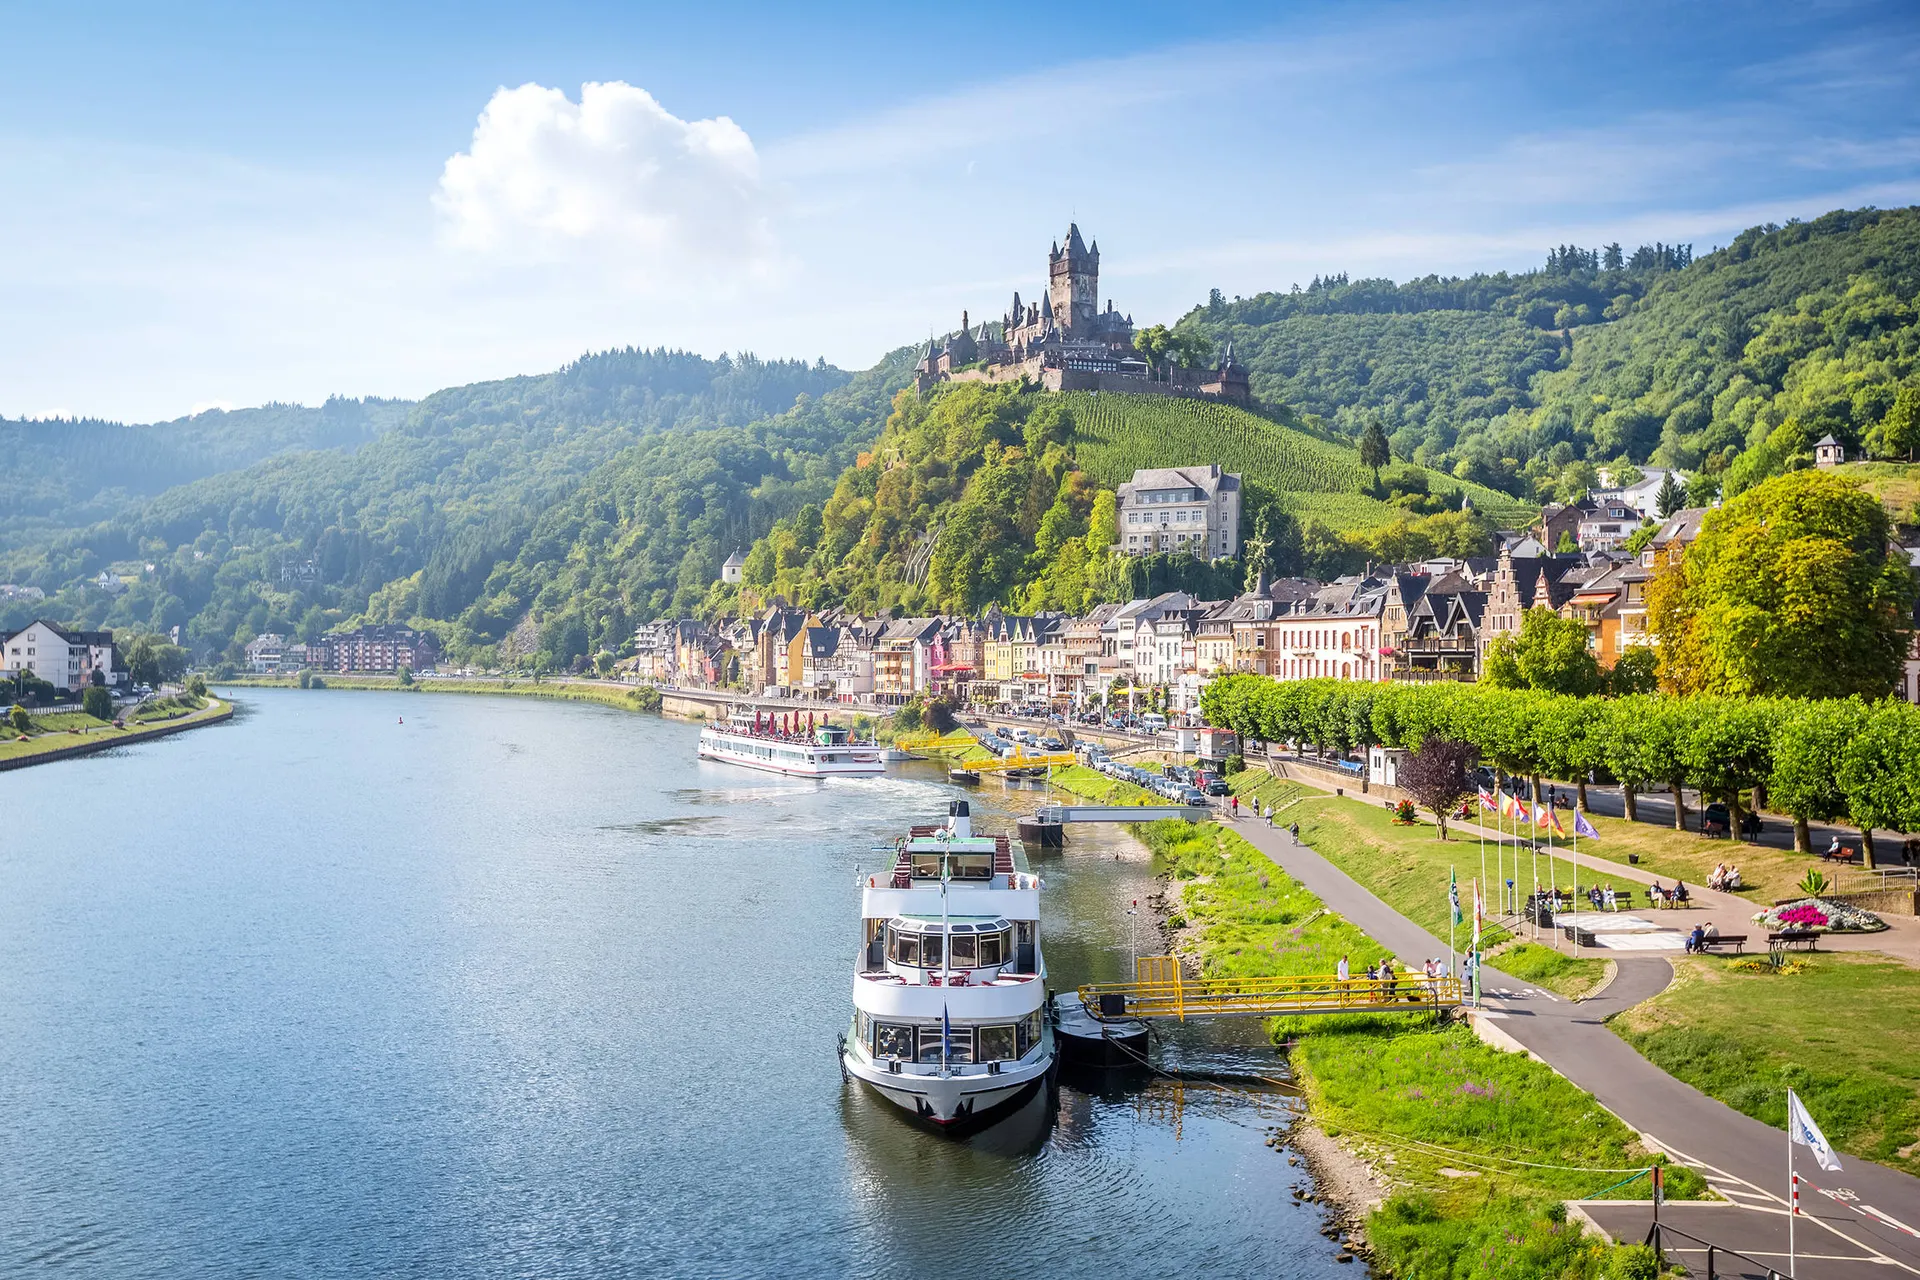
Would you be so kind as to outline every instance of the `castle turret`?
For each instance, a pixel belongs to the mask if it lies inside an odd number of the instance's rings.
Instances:
[[[1070,339],[1091,337],[1098,315],[1097,282],[1099,257],[1097,245],[1090,250],[1081,237],[1076,224],[1070,224],[1064,251],[1056,244],[1049,256],[1049,298],[1052,304],[1052,312],[1064,336]]]

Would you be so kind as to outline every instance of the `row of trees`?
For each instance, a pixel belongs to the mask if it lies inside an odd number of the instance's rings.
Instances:
[[[1663,783],[1674,788],[1676,828],[1685,828],[1684,786],[1725,801],[1736,829],[1749,794],[1754,808],[1770,807],[1793,816],[1797,850],[1809,852],[1808,822],[1845,821],[1861,830],[1867,866],[1876,865],[1871,830],[1920,831],[1920,708],[1894,701],[1639,695],[1601,699],[1463,684],[1399,685],[1322,680],[1284,681],[1240,674],[1215,680],[1202,695],[1201,708],[1209,723],[1258,740],[1309,743],[1321,750],[1347,751],[1379,745],[1417,750],[1430,739],[1468,743],[1482,762],[1514,776],[1572,781],[1584,811],[1588,776],[1613,778],[1623,785],[1628,818],[1636,817],[1635,791]]]

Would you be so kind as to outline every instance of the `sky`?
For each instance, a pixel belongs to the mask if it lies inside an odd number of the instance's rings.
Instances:
[[[161,420],[208,408],[365,395],[416,398],[440,387],[552,369],[591,349],[658,345],[869,366],[891,349],[1003,312],[1014,290],[1038,295],[1048,247],[1073,219],[1102,249],[1101,291],[1140,323],[1171,322],[1217,287],[1230,296],[1285,289],[1323,273],[1402,278],[1537,266],[1551,244],[1690,243],[1702,254],[1748,226],[1847,207],[1920,204],[1920,11],[1912,0],[1757,4],[1558,3],[918,5],[643,4],[23,5],[0,3],[0,415]]]

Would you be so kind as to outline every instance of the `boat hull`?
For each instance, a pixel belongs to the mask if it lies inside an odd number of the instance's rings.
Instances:
[[[932,1131],[956,1137],[979,1132],[1018,1110],[1038,1089],[1051,1083],[1058,1059],[1050,1044],[1046,1053],[1030,1062],[1011,1064],[998,1076],[934,1077],[890,1074],[884,1067],[849,1050],[841,1058],[846,1071],[896,1108],[908,1119]]]

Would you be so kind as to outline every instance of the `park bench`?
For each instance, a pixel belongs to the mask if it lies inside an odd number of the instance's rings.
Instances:
[[[1817,951],[1818,933],[1810,930],[1787,930],[1768,934],[1769,948],[1777,947],[1783,949],[1803,943],[1807,951]]]
[[[1748,934],[1723,934],[1721,935],[1704,937],[1700,945],[1702,951],[1712,950],[1724,946],[1731,946],[1738,952],[1744,952],[1744,945],[1748,939]]]
[[[1860,849],[1848,846],[1843,846],[1838,853],[1833,853],[1828,850],[1819,851],[1818,856],[1823,860],[1842,863],[1856,864],[1860,863]]]

